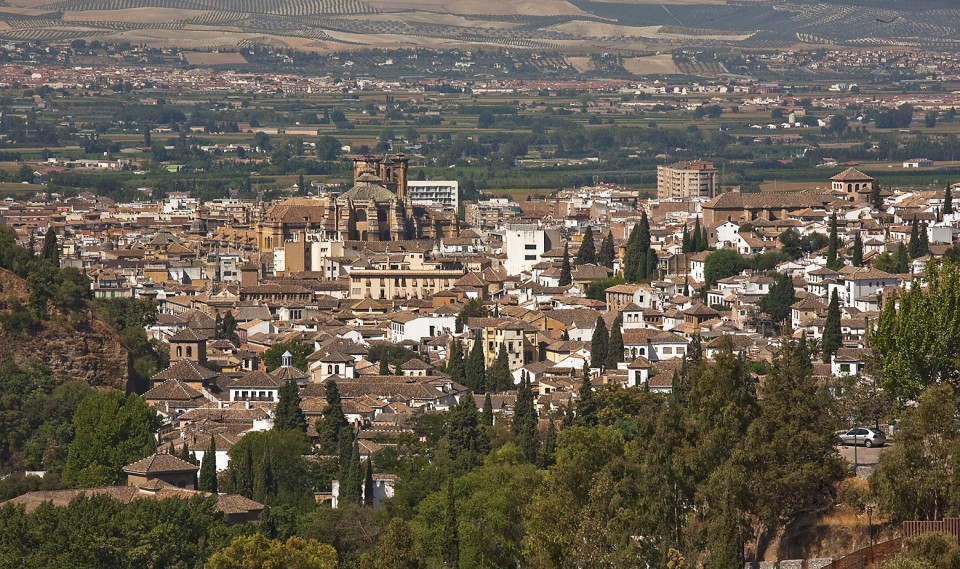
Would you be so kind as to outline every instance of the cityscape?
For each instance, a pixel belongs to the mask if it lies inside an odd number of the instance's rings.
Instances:
[[[7,1],[0,10],[0,567],[416,569],[445,568],[908,569],[960,567],[960,203],[960,75],[960,11],[946,1],[647,2],[388,2],[370,0],[249,2]]]

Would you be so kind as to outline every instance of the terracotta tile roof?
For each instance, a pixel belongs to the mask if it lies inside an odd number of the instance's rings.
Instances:
[[[282,384],[280,380],[263,371],[258,370],[249,373],[234,382],[231,388],[262,387],[280,387]]]
[[[177,379],[171,379],[165,381],[146,392],[143,396],[145,400],[149,401],[154,400],[181,401],[188,401],[203,398],[203,394]]]
[[[202,382],[212,379],[219,375],[215,372],[202,366],[191,360],[180,360],[164,370],[154,375],[151,379],[156,382],[174,379],[184,381]]]
[[[125,473],[142,475],[168,473],[195,472],[200,469],[195,465],[169,454],[157,453],[131,464],[126,466],[122,469]]]
[[[853,182],[862,181],[871,181],[875,179],[865,174],[854,168],[849,168],[837,174],[830,178],[831,181],[845,181]]]

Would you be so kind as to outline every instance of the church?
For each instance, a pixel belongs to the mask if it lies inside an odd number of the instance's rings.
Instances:
[[[454,237],[458,234],[457,218],[453,214],[413,204],[407,193],[408,158],[402,154],[381,157],[369,156],[353,157],[354,169],[354,186],[338,196],[290,198],[271,206],[257,225],[258,244],[260,251],[271,251],[289,241],[297,241],[309,238],[324,241],[399,241],[415,239],[435,239]]]

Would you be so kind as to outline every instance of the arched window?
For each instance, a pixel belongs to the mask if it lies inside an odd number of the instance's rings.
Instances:
[[[335,366],[335,374],[340,374],[340,368],[338,364],[336,365]]]
[[[178,358],[182,357],[182,346],[177,346],[176,350],[176,354]]]
[[[187,358],[192,357],[192,348],[191,346],[187,346],[186,351]]]
[[[328,364],[327,368],[327,372],[328,374],[332,374],[333,372],[333,368],[332,364]]]

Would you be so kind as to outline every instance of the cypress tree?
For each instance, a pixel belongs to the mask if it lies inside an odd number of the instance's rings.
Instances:
[[[216,460],[216,448],[215,437],[211,436],[210,444],[204,456],[198,476],[198,489],[203,491],[216,494],[218,490],[217,485]]]
[[[702,251],[702,244],[700,240],[701,234],[700,219],[696,218],[692,236],[690,238],[690,252],[694,253]]]
[[[556,426],[553,420],[549,420],[549,424],[540,453],[538,466],[542,469],[548,468],[553,464],[557,441],[557,433]]]
[[[41,257],[57,267],[60,266],[58,241],[57,236],[53,228],[52,227],[47,230],[45,235]]]
[[[458,339],[454,339],[452,343],[446,369],[447,373],[451,376],[451,380],[457,383],[463,384],[465,367],[463,348],[462,342]]]
[[[615,369],[618,363],[623,361],[624,355],[624,347],[621,328],[621,319],[619,314],[611,325],[607,349],[607,354],[605,360],[605,367],[608,369]]]
[[[318,441],[322,451],[329,454],[334,453],[340,439],[341,432],[348,428],[349,424],[342,410],[342,404],[337,384],[332,380],[328,380],[325,385],[325,393],[326,405],[322,411],[322,417],[316,421],[315,426],[318,433]]]
[[[633,228],[628,239],[622,264],[623,277],[626,282],[636,282],[638,279],[638,274],[639,266],[642,261],[642,253],[640,249],[640,224],[638,223]]]
[[[651,252],[650,246],[651,242],[649,223],[646,211],[643,211],[639,225],[640,233],[638,241],[639,250],[638,263],[636,271],[636,280],[645,281],[650,279],[651,275],[649,269],[650,265],[650,261],[649,257]]]
[[[564,250],[561,267],[561,271],[558,282],[559,286],[566,286],[572,284],[571,265],[568,249],[568,245],[565,241],[564,246]]]
[[[253,484],[254,484],[252,448],[250,443],[246,442],[237,467],[232,473],[231,479],[232,489],[233,493],[239,494],[248,498],[253,498]]]
[[[262,503],[268,496],[272,496],[276,494],[276,482],[272,457],[272,453],[268,445],[257,461],[254,478],[254,486],[253,499]]]
[[[907,248],[902,242],[899,243],[895,257],[896,265],[896,273],[903,274],[910,272],[909,263],[909,257]]]
[[[484,425],[488,426],[492,426],[494,422],[494,416],[491,397],[489,393],[486,393],[484,399],[483,408],[481,417]]]
[[[911,226],[911,231],[908,246],[910,258],[914,259],[922,256],[921,245],[919,235],[919,227],[917,218],[914,216]]]
[[[877,210],[881,210],[883,206],[883,200],[880,193],[880,185],[874,181],[869,197],[869,202],[872,207]]]
[[[514,433],[518,436],[520,448],[527,460],[532,463],[536,463],[538,446],[537,425],[537,419],[532,392],[530,388],[529,375],[524,373],[522,377],[522,383],[518,393],[513,426]]]
[[[501,345],[496,361],[490,369],[487,375],[487,386],[490,391],[503,391],[511,389],[513,385],[512,376],[511,376],[508,356],[505,343]]]
[[[646,262],[646,280],[652,280],[656,277],[657,273],[658,256],[654,250],[651,249],[647,251],[645,258]]]
[[[594,238],[591,225],[588,225],[576,257],[574,263],[575,265],[590,264],[596,263],[596,252]]]
[[[863,245],[861,237],[859,231],[855,236],[852,253],[852,265],[855,267],[863,267]]]
[[[380,358],[379,364],[379,375],[383,376],[387,375],[391,375],[389,367],[389,363],[385,355]]]
[[[809,377],[813,371],[812,361],[805,330],[803,331],[798,342],[797,348],[794,355],[799,368],[804,377]]]
[[[352,449],[349,475],[352,476],[352,484],[351,488],[353,492],[351,496],[352,503],[358,504],[362,504],[362,499],[363,481],[364,473],[361,466],[359,448],[358,438],[354,437]]]
[[[490,442],[486,429],[482,426],[480,413],[476,405],[472,392],[468,391],[450,410],[446,416],[446,434],[448,442],[448,456],[465,471],[481,463],[490,449]]]
[[[930,254],[927,228],[926,224],[922,224],[919,228],[918,244],[918,248],[919,256]]]
[[[459,537],[457,517],[455,501],[453,477],[448,479],[444,529],[441,538],[441,553],[444,565],[455,569],[459,567]]]
[[[595,324],[595,328],[592,336],[591,345],[591,362],[594,367],[602,368],[605,364],[607,355],[609,338],[607,328],[604,319],[598,316]]]
[[[289,378],[280,392],[280,396],[274,412],[274,428],[280,430],[297,430],[305,433],[307,424],[305,416],[300,406],[301,399],[299,392],[299,388],[295,380]]]
[[[700,251],[706,251],[709,247],[709,239],[707,229],[705,225],[701,226],[700,244],[699,242]]]
[[[597,261],[599,265],[612,269],[613,267],[616,254],[614,240],[611,231],[607,233],[607,234],[602,243],[597,256]]]
[[[834,290],[829,304],[821,342],[822,350],[822,361],[830,364],[831,358],[842,345],[841,324],[841,318],[838,295],[836,290]]]
[[[365,475],[363,489],[363,503],[365,506],[372,507],[374,506],[374,495],[375,491],[374,489],[373,470],[371,461],[368,457],[366,461]]]
[[[578,426],[592,427],[596,426],[598,422],[597,415],[597,404],[595,400],[590,379],[588,376],[584,378],[578,393],[578,398],[575,417],[574,424]]]
[[[300,195],[307,195],[307,189],[304,178],[303,174],[300,174],[298,180],[298,190]]]
[[[945,215],[953,213],[952,200],[952,192],[951,188],[948,184],[945,189],[943,202],[942,213]]]
[[[843,265],[842,260],[838,259],[838,250],[840,245],[840,241],[838,235],[838,230],[836,212],[833,212],[831,216],[830,231],[828,242],[828,247],[826,257],[826,267],[832,270],[839,270]]]
[[[485,393],[486,389],[485,362],[482,339],[478,334],[465,365],[465,385],[472,391],[479,394]]]
[[[564,329],[561,334],[561,341],[568,341],[570,340],[569,333],[567,329]]]
[[[682,253],[690,253],[692,248],[691,239],[690,235],[688,231],[688,225],[684,224],[682,235]]]

